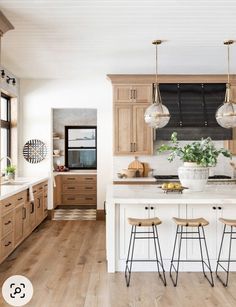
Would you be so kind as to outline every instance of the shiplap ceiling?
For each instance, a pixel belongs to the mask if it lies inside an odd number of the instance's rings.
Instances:
[[[0,8],[14,26],[15,30],[6,33],[2,41],[2,64],[18,76],[24,78],[71,78],[91,74],[124,73],[154,73],[155,51],[150,41],[157,38],[167,40],[160,48],[159,67],[160,73],[224,73],[226,69],[226,50],[222,43],[224,39],[236,39],[236,0],[189,0],[183,1],[161,0],[118,0],[84,0],[0,0]],[[232,72],[236,73],[236,44],[232,48]]]

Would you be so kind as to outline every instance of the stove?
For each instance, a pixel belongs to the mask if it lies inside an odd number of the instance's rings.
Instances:
[[[236,179],[232,179],[232,177],[224,175],[216,175],[214,176],[209,176],[208,180],[208,184],[236,184]],[[155,178],[157,183],[159,184],[165,182],[179,181],[178,175],[155,175],[154,178]]]

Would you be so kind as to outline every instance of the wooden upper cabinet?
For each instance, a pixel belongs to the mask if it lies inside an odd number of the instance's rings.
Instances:
[[[152,99],[152,85],[148,84],[146,85],[114,85],[113,90],[113,99],[114,103],[131,103],[129,102],[136,103],[151,103]]]
[[[133,143],[134,143],[133,147],[133,151],[138,154],[146,154],[144,155],[152,154],[153,150],[153,129],[151,128],[145,123],[144,118],[144,114],[148,106],[145,104],[139,104],[141,105],[137,105],[133,106]]]
[[[132,133],[133,127],[132,125],[133,109],[132,105],[128,104],[127,105],[121,104],[117,104],[115,105],[114,116],[115,125],[114,129],[115,133],[114,134],[115,140],[114,149],[114,153],[117,154],[130,154],[132,150],[132,140],[133,136]]]
[[[118,155],[141,154],[152,154],[153,145],[152,136],[152,129],[148,127],[144,120],[144,115],[145,111],[148,106],[147,104],[139,104],[135,105],[131,104],[116,104],[115,107],[115,115],[114,113],[115,127],[114,129],[115,135],[114,154]]]

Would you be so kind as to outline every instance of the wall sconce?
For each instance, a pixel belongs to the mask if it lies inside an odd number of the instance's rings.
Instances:
[[[15,78],[12,78],[8,76],[6,77],[6,81],[9,85],[10,83],[11,82],[14,87],[16,85],[16,81]]]
[[[3,70],[1,70],[1,78],[4,79],[5,77],[5,71]]]

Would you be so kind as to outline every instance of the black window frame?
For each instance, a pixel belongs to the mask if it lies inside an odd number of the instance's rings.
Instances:
[[[1,119],[1,129],[3,128],[7,130],[7,156],[10,157],[11,157],[11,97],[1,92],[1,98],[2,98],[6,99],[7,103],[7,120],[5,120]],[[7,165],[10,165],[10,163],[8,159],[7,160]]]
[[[75,170],[81,170],[85,169],[90,170],[96,170],[97,168],[97,126],[83,126],[78,125],[74,126],[65,126],[65,166],[70,169]],[[94,167],[69,167],[68,164],[68,150],[69,148],[72,149],[95,149],[95,151],[96,163]],[[95,147],[72,147],[68,147],[68,130],[70,130],[71,129],[94,129],[95,131]]]

